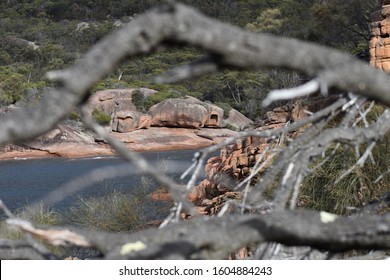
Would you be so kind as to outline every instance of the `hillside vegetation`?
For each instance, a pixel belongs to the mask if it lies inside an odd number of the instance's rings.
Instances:
[[[157,4],[158,0],[146,0],[142,1],[124,0],[105,1],[97,0],[62,0],[54,1],[32,0],[8,0],[0,2],[0,106],[21,102],[32,102],[40,97],[50,85],[44,74],[48,71],[70,67],[94,44],[111,31],[130,21],[140,13]],[[308,40],[331,46],[355,54],[367,49],[369,36],[368,23],[369,14],[379,5],[381,1],[344,1],[338,0],[320,1],[316,0],[298,1],[294,0],[246,1],[221,0],[213,1],[181,1],[196,7],[212,17],[231,22],[254,32],[266,32]],[[95,86],[95,89],[133,87],[145,86],[159,90],[160,94],[151,101],[149,106],[166,98],[190,95],[216,103],[223,107],[234,107],[254,120],[261,112],[260,101],[270,89],[290,87],[299,83],[304,78],[296,73],[279,70],[262,70],[258,72],[243,72],[227,71],[177,85],[166,86],[151,84],[150,78],[164,72],[173,65],[186,64],[202,57],[202,52],[193,49],[178,47],[171,51],[146,57],[138,57],[122,64],[117,71]]]
[[[73,226],[71,237],[67,228],[41,229],[16,216],[0,200],[0,207],[7,217],[8,224],[57,246],[72,244],[76,247],[97,250],[98,258],[111,259],[230,259],[242,258],[265,259],[337,259],[351,256],[372,259],[372,252],[380,254],[376,258],[388,258],[390,246],[390,216],[383,214],[389,211],[389,143],[390,117],[389,74],[349,55],[366,58],[369,37],[368,20],[379,1],[340,1],[336,0],[306,1],[187,1],[213,17],[235,24],[223,23],[203,15],[193,8],[170,1],[134,19],[137,13],[153,5],[155,1],[133,1],[88,2],[8,1],[1,6],[3,76],[0,81],[2,104],[32,103],[41,99],[37,105],[26,110],[14,110],[1,116],[0,146],[9,143],[18,144],[46,133],[69,116],[79,119],[86,129],[96,134],[98,141],[113,150],[159,187],[167,188],[165,192],[152,193],[151,198],[164,194],[165,199],[173,199],[167,219],[146,224],[161,228],[143,230],[142,211],[145,200],[131,199],[131,203],[114,194],[101,200],[83,199],[66,217]],[[211,146],[209,134],[195,134],[208,142],[207,147],[194,154],[194,162],[177,182],[166,170],[175,168],[163,163],[157,165],[148,162],[126,145],[136,138],[124,135],[117,137],[92,121],[88,114],[76,115],[75,108],[87,111],[85,99],[104,99],[95,90],[127,87],[131,90],[114,90],[115,94],[124,96],[119,105],[131,100],[144,112],[156,102],[171,97],[181,97],[188,94],[221,106],[208,119],[213,126],[222,118],[222,111],[234,107],[253,119],[261,117],[261,104],[272,104],[254,129],[244,129],[226,141]],[[86,177],[70,178],[66,185],[49,193],[46,204],[50,206],[99,179],[122,176],[120,168],[95,170]],[[6,239],[0,245],[0,258],[57,259],[61,255],[41,249],[33,239],[26,239],[26,250],[19,242]],[[371,34],[380,34],[375,43],[370,40],[370,53],[385,54],[386,48],[371,48],[385,42],[390,33],[390,11],[386,5],[374,14],[379,21],[372,25]],[[186,65],[191,78],[204,77],[174,85],[151,84],[152,78],[177,65]],[[99,109],[90,111],[99,124],[107,123],[111,114]],[[147,147],[149,139],[155,139],[150,129],[141,131],[141,146]],[[45,78],[46,71],[71,67],[50,75],[53,86]],[[142,87],[158,89],[150,100]],[[263,99],[270,89],[283,89],[304,84],[289,91],[276,90]],[[49,224],[58,224],[58,218],[49,211]],[[165,75],[165,80],[182,78],[180,74]],[[105,37],[106,33],[127,23],[124,28]],[[197,185],[203,167],[207,178]],[[181,134],[176,146],[188,139]],[[252,32],[272,33],[276,35],[260,35]],[[219,150],[220,156],[207,158]],[[287,39],[281,36],[295,37],[303,40]],[[191,118],[197,114],[187,109]],[[170,113],[174,106],[165,106]],[[207,118],[200,117],[201,123],[205,123]],[[173,142],[171,133],[166,139]],[[176,123],[180,114],[173,117]]]

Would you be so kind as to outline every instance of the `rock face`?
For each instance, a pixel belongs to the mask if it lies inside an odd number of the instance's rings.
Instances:
[[[224,116],[224,110],[210,103],[203,102],[199,101],[199,104],[201,104],[206,108],[207,112],[207,116],[205,124],[205,127],[220,127]]]
[[[146,97],[152,95],[157,91],[151,89],[143,88],[138,89],[134,88],[130,88],[128,89],[111,89],[99,91],[93,94],[90,98],[88,105],[88,111],[92,114],[93,110],[97,109],[103,112],[108,115],[113,116],[114,113],[122,111],[136,111],[136,107],[134,105],[132,101],[132,93],[138,90]]]
[[[216,130],[209,128],[192,129],[190,128],[179,128],[157,127],[150,127],[149,129],[143,130],[137,130],[126,133],[120,133],[112,132],[111,134],[116,138],[124,143],[130,150],[139,151],[163,151],[187,149],[197,149],[209,146],[226,140],[226,138],[231,137],[238,133],[224,128]]]
[[[176,127],[189,128],[214,127],[220,127],[223,116],[223,110],[216,106],[198,100],[194,98],[189,98],[187,99],[167,99],[151,107],[148,112],[152,118],[152,126]]]
[[[206,127],[220,127],[223,119],[223,110],[215,105],[203,102],[195,98],[190,97],[186,99],[168,99],[157,104],[151,107],[148,114],[138,112],[132,101],[132,93],[137,89],[123,89],[119,90],[107,90],[99,91],[92,95],[88,105],[88,110],[91,115],[94,110],[100,111],[112,117],[112,121],[111,130],[117,132],[128,132],[142,128],[147,128],[151,126],[166,127],[197,128]],[[143,93],[145,97],[149,96],[156,91],[142,88],[138,89]]]
[[[370,49],[370,64],[374,66],[387,72],[390,72],[390,0],[384,0],[383,3],[382,9],[371,14],[371,21],[370,28],[371,32]]]
[[[88,109],[91,114],[94,109],[104,112],[106,114],[111,116],[114,112],[118,111],[127,110],[137,110],[132,101],[131,95],[134,89],[122,89],[120,90],[107,90],[99,91],[93,94],[90,99],[88,105]]]
[[[238,130],[242,130],[252,125],[253,123],[254,122],[236,110],[235,109],[231,109],[229,112],[229,116],[224,120],[224,124],[226,125],[230,125],[233,129]]]
[[[100,91],[92,95],[87,108],[90,114],[96,109],[112,117],[111,125],[105,127],[108,133],[112,135],[125,144],[129,150],[138,151],[162,151],[186,149],[197,149],[220,143],[237,134],[237,132],[220,127],[223,116],[223,109],[208,103],[202,102],[194,98],[167,100],[154,107],[154,124],[175,127],[152,127],[152,116],[137,111],[132,101],[132,95],[135,90],[140,90],[144,97],[150,96],[155,90],[141,89],[107,90]],[[66,121],[50,132],[38,138],[20,145],[10,145],[0,148],[0,159],[60,157],[83,157],[90,156],[111,155],[115,152],[101,139],[97,139],[85,130],[80,123],[73,121]],[[0,114],[5,114],[11,111],[21,109],[15,105],[0,109]],[[149,129],[139,130],[143,128]]]
[[[3,147],[0,151],[0,160],[4,159],[27,158],[35,158],[58,157],[71,158],[95,156],[110,155],[113,153],[109,147],[102,143],[95,143],[94,138],[91,134],[85,131],[78,123],[72,122],[65,122],[60,124],[53,130],[33,140],[26,142],[19,146],[15,145]]]
[[[124,133],[133,131],[139,129],[145,128],[149,128],[151,125],[151,118],[149,115],[136,111],[121,111],[114,113],[114,116],[112,124],[112,131]]]

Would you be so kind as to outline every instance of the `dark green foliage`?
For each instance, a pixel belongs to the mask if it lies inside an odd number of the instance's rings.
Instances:
[[[142,112],[146,112],[145,102],[146,98],[145,97],[140,90],[135,90],[132,94],[132,101],[135,106],[137,109],[138,110]]]
[[[111,121],[111,116],[100,110],[95,108],[92,112],[92,116],[95,120],[95,121],[101,125],[106,126],[104,125],[109,125]]]
[[[26,80],[27,80],[23,74],[16,71],[19,69],[13,69],[9,67],[0,66],[0,105],[8,105],[14,103],[18,101],[23,97],[24,93]]]
[[[259,32],[271,32],[275,34],[284,36],[295,37],[342,49],[352,53],[357,47],[363,43],[367,46],[369,38],[369,29],[368,24],[370,14],[379,8],[382,1],[378,0],[369,1],[365,0],[332,0],[326,1],[308,0],[306,1],[265,1],[269,5],[258,5],[258,15],[256,19],[249,22],[246,26],[248,29]]]
[[[65,68],[71,66],[95,43],[115,28],[114,22],[119,19],[124,23],[130,21],[132,17],[157,4],[158,0],[144,1],[122,0],[107,1],[73,0],[47,1],[37,0],[10,0],[0,2],[0,66],[5,66],[13,72],[1,81],[3,89],[0,101],[2,105],[13,103],[21,99],[28,88],[42,89],[46,84],[45,75],[47,71]],[[381,1],[343,1],[339,0],[321,1],[312,0],[302,1],[284,1],[280,0],[260,1],[249,0],[241,1],[228,0],[208,1],[192,1],[182,0],[181,2],[194,6],[210,16],[242,26],[256,32],[269,32],[279,35],[296,37],[313,41],[356,53],[367,48],[368,15],[377,8]],[[179,90],[177,85],[158,89],[150,83],[150,78],[165,72],[174,66],[186,64],[203,57],[204,52],[191,48],[178,48],[144,57],[139,57],[123,63],[116,72],[106,79],[97,84],[93,90],[100,90],[109,88],[146,87],[154,88],[163,92],[146,100],[140,100],[140,110],[146,111],[149,107],[165,98],[191,95],[206,101],[226,103],[253,119],[258,118],[262,112],[261,101],[270,90],[287,86],[291,87],[301,83],[298,75],[284,71],[264,70],[257,72],[225,72],[182,83]],[[40,49],[34,49],[26,46],[26,42],[34,42]],[[85,22],[87,27],[81,30],[76,31],[80,22]],[[21,67],[27,70],[21,72]]]
[[[117,79],[113,78],[110,77],[98,83],[93,89],[93,91],[96,91],[108,89],[121,89],[126,88],[130,85],[124,81],[118,81]]]

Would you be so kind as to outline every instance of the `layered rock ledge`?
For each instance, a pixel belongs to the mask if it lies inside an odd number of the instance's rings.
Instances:
[[[133,102],[133,96],[136,92],[146,98],[157,92],[148,88],[130,89],[115,89],[99,91],[92,95],[87,106],[87,110],[92,117],[98,117],[106,129],[107,133],[123,142],[129,150],[141,152],[146,151],[160,151],[194,149],[203,148],[223,141],[228,137],[234,136],[238,133],[223,127],[223,121],[233,127],[240,128],[250,125],[252,121],[236,111],[229,112],[229,118],[224,119],[224,110],[210,103],[204,102],[192,97],[169,99],[163,101],[151,107],[147,113],[138,111]],[[68,120],[56,126],[57,128],[31,141],[16,145],[10,145],[0,148],[0,160],[24,158],[62,157],[71,158],[114,155],[116,153],[101,139],[95,138],[92,134],[85,130],[80,122]],[[22,109],[18,107],[12,106],[3,111],[18,110]]]
[[[82,130],[82,128],[75,128],[75,124],[64,123],[59,125],[56,129],[32,141],[24,143],[20,145],[9,145],[0,149],[0,160],[55,157],[74,158],[115,155],[115,153],[108,144],[98,141],[96,142],[92,134]],[[124,133],[110,132],[110,134],[124,143],[129,150],[138,152],[153,151],[186,150],[203,148],[220,142],[238,133],[227,129],[213,129],[207,128],[195,129],[181,128],[151,127],[151,128]]]

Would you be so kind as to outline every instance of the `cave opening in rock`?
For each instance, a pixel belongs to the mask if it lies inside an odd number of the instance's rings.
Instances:
[[[218,123],[218,115],[216,114],[211,114],[210,119],[210,124],[215,125],[219,124]]]

